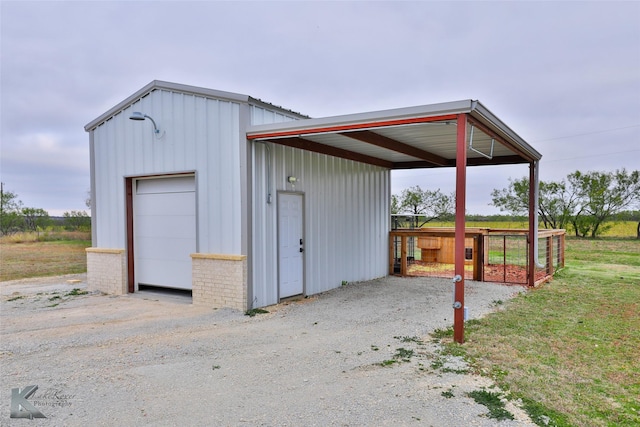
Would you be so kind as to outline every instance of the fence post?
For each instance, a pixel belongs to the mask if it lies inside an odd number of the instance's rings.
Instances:
[[[483,234],[477,234],[474,238],[474,245],[473,252],[474,256],[473,267],[473,280],[479,281],[483,281],[484,254],[483,247]]]
[[[407,236],[403,234],[401,237],[401,276],[406,276],[407,274]]]
[[[547,275],[552,276],[554,271],[553,264],[553,236],[550,236],[546,238],[546,244],[547,252],[546,256],[547,264]]]
[[[395,252],[395,235],[392,234],[394,233],[390,233],[389,236],[389,275],[394,275],[395,273],[395,269],[394,269],[396,253]]]
[[[506,247],[507,236],[503,234],[503,246],[502,250],[503,256],[503,283],[506,283],[506,265],[507,245]]]

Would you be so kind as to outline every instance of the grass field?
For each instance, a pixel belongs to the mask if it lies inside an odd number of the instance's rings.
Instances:
[[[20,235],[7,236],[0,240],[0,281],[11,280],[26,278],[78,273],[86,272],[86,257],[85,248],[91,246],[90,234],[77,232],[73,233],[65,232],[51,234],[47,236],[40,236],[41,239],[49,239],[45,241],[38,241],[35,235],[21,233]]]
[[[466,333],[467,342],[461,346],[446,340],[446,351],[465,354],[479,371],[491,376],[515,398],[521,398],[539,425],[574,426],[639,426],[640,420],[640,240],[611,238],[595,240],[568,238],[566,250],[566,268],[556,275],[553,281],[511,301],[505,309],[478,321],[468,322]],[[545,417],[551,418],[549,424],[544,423]]]
[[[601,237],[635,237],[637,232],[637,222],[633,221],[617,221],[615,222],[605,223],[605,227],[610,227],[605,231]],[[497,229],[528,229],[528,222],[524,221],[466,221],[466,227],[492,228]],[[430,222],[425,225],[425,227],[452,227],[456,224],[452,222]],[[572,230],[567,230],[567,235],[573,235]],[[540,227],[542,230],[542,223]]]

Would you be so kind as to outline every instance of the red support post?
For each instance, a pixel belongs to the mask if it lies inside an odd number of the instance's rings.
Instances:
[[[460,343],[464,343],[464,296],[465,238],[466,226],[465,222],[466,200],[466,186],[467,140],[467,114],[458,114],[457,119],[456,165],[456,208],[455,231],[455,260],[454,297],[454,341]]]
[[[535,232],[536,226],[535,228],[537,217],[535,207],[535,196],[536,165],[534,161],[529,164],[529,229],[528,238],[528,261],[527,282],[528,286],[533,287],[535,286],[535,275],[537,255],[534,250],[535,245],[535,241],[538,237]]]

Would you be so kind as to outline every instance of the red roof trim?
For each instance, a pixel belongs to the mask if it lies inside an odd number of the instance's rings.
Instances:
[[[390,126],[394,126],[411,124],[424,123],[447,120],[456,120],[458,115],[451,114],[449,115],[411,118],[407,119],[400,119],[376,122],[358,123],[354,124],[330,126],[315,128],[263,133],[259,133],[251,135],[247,135],[247,139],[251,140],[258,139],[283,137],[292,136],[296,136],[315,133],[322,133],[337,132],[361,129],[366,129]]]

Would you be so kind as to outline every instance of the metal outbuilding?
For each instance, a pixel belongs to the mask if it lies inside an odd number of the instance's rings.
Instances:
[[[373,279],[387,274],[390,221],[390,171],[394,169],[456,167],[456,275],[464,266],[464,227],[466,166],[529,163],[531,180],[535,182],[540,154],[476,100],[471,100],[315,119],[242,95],[159,81],[154,81],[85,126],[90,135],[93,237],[93,247],[88,250],[88,285],[109,293],[136,292],[141,285],[191,289],[194,303],[245,309],[267,306],[293,295],[311,295],[338,287],[345,282]],[[464,306],[464,273],[456,284],[455,304]],[[535,232],[535,185],[531,186],[530,236]],[[456,325],[461,325],[462,309],[455,310]],[[462,326],[456,327],[456,339],[462,341]],[[533,249],[530,266],[536,265]]]

